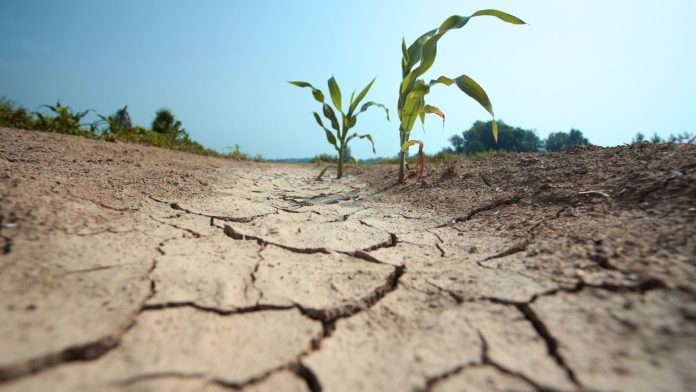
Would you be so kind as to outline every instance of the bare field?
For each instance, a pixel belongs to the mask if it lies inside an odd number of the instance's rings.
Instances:
[[[427,167],[425,178],[396,186],[396,165],[350,168],[346,179],[316,181],[316,166],[238,162],[134,145],[108,143],[61,135],[0,129],[0,391],[150,390],[443,391],[687,391],[696,380],[696,146],[649,145],[578,149],[561,154],[503,154],[477,162],[463,161]]]

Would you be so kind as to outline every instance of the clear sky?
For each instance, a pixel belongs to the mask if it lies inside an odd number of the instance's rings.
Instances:
[[[104,116],[127,104],[134,122],[148,126],[159,107],[170,107],[194,139],[216,150],[237,142],[243,151],[271,158],[311,156],[332,150],[310,114],[319,108],[308,91],[286,84],[286,80],[304,80],[326,89],[326,80],[334,74],[346,95],[378,77],[367,99],[385,103],[393,113],[391,124],[378,109],[361,114],[355,131],[373,133],[379,156],[395,155],[398,150],[397,90],[400,79],[400,43],[403,35],[409,42],[453,14],[467,15],[482,7],[508,11],[530,23],[526,26],[513,26],[488,17],[474,19],[465,28],[448,33],[439,46],[437,61],[425,77],[470,75],[487,90],[498,117],[509,124],[537,130],[540,137],[577,127],[595,144],[607,146],[628,142],[638,131],[649,135],[696,131],[696,31],[696,0],[537,0],[519,1],[313,0],[193,1],[91,0],[75,1],[1,0],[0,5],[0,94],[31,109],[60,100],[76,109],[94,109]],[[427,99],[448,115],[444,131],[436,117],[427,121],[425,135],[418,124],[411,137],[425,140],[427,152],[435,152],[448,145],[447,138],[468,128],[474,121],[490,119],[486,112],[456,88],[436,87]],[[361,159],[373,156],[366,141],[356,140],[351,149]]]

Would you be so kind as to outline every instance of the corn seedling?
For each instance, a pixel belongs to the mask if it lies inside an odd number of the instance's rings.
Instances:
[[[320,115],[316,112],[312,112],[316,122],[325,132],[327,141],[335,148],[338,153],[337,174],[338,180],[343,176],[343,170],[344,158],[348,144],[353,138],[368,139],[372,145],[372,151],[376,154],[374,143],[371,134],[364,134],[360,135],[356,133],[349,134],[350,129],[356,125],[358,115],[370,108],[374,106],[384,108],[389,122],[389,113],[387,108],[382,104],[370,101],[362,105],[358,111],[358,106],[365,97],[376,79],[374,79],[355,97],[355,90],[351,95],[347,111],[343,111],[341,92],[340,87],[333,76],[328,81],[328,86],[334,109],[324,101],[324,93],[307,82],[297,81],[291,81],[288,83],[302,88],[306,87],[312,89],[312,94],[315,100],[322,104],[322,111],[324,116],[330,123],[333,132],[325,126]],[[336,115],[336,110],[341,114],[341,122]]]
[[[526,23],[514,16],[497,10],[487,9],[480,10],[469,16],[463,16],[453,15],[446,19],[439,27],[424,34],[407,48],[405,39],[402,40],[402,81],[400,86],[398,106],[398,113],[400,121],[400,159],[399,182],[403,184],[405,180],[404,173],[406,153],[412,145],[419,144],[419,154],[422,158],[422,142],[410,139],[410,134],[417,119],[424,124],[425,114],[434,114],[442,118],[444,123],[445,115],[439,108],[425,104],[425,97],[433,86],[437,84],[443,84],[447,86],[454,84],[461,90],[476,101],[493,116],[493,136],[497,143],[498,134],[492,105],[484,89],[473,79],[466,75],[453,78],[442,76],[427,83],[420,78],[434,63],[437,52],[437,45],[439,41],[448,31],[465,26],[471,18],[478,16],[494,16],[505,22],[520,25]],[[419,171],[422,176],[424,166],[423,160],[419,158]]]
[[[59,101],[55,106],[43,105],[40,107],[45,107],[52,111],[55,115],[53,116],[46,116],[39,112],[35,112],[38,120],[37,122],[39,128],[50,132],[54,132],[70,134],[81,134],[85,133],[81,128],[80,121],[92,110],[86,110],[81,112],[73,113],[72,109],[68,106],[62,106]]]

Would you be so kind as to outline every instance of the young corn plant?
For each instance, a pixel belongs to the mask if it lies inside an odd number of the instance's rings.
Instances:
[[[425,103],[425,98],[433,85],[442,84],[449,86],[454,84],[461,90],[476,101],[493,116],[493,135],[496,142],[498,137],[497,126],[492,105],[484,89],[473,79],[466,75],[453,78],[442,76],[427,83],[421,77],[434,63],[437,52],[437,45],[439,41],[448,31],[461,28],[467,24],[471,18],[479,16],[493,16],[505,22],[518,25],[526,24],[522,20],[512,15],[493,9],[480,10],[469,16],[463,16],[453,15],[446,19],[439,27],[424,34],[407,48],[405,39],[402,40],[402,81],[399,92],[398,111],[400,122],[400,158],[399,183],[405,183],[404,171],[406,154],[409,148],[415,144],[419,144],[419,171],[421,176],[424,168],[423,157],[423,142],[410,139],[410,134],[417,119],[424,124],[425,114],[433,114],[445,119],[445,115],[439,108]]]
[[[81,127],[81,121],[91,110],[87,110],[80,112],[74,113],[70,107],[61,105],[59,101],[55,106],[43,105],[40,107],[46,107],[56,115],[54,117],[46,116],[39,112],[35,112],[38,120],[37,124],[39,128],[50,132],[54,132],[77,135],[86,133]]]
[[[336,150],[338,154],[337,171],[336,179],[340,179],[343,175],[343,167],[348,144],[353,138],[368,139],[372,145],[373,153],[377,154],[371,134],[362,134],[353,133],[349,135],[349,131],[356,125],[358,115],[364,112],[371,107],[381,107],[385,111],[388,122],[390,121],[388,109],[383,104],[369,101],[364,104],[357,110],[360,103],[364,99],[376,79],[374,79],[355,97],[355,90],[351,95],[349,103],[347,108],[342,105],[342,97],[340,87],[333,76],[328,81],[328,86],[333,108],[325,101],[324,93],[307,82],[297,81],[290,81],[289,83],[298,87],[311,89],[314,99],[322,105],[322,112],[324,116],[330,123],[333,132],[326,127],[323,122],[321,117],[317,112],[313,112],[316,123],[325,131],[326,139]],[[335,112],[340,113],[340,121]]]

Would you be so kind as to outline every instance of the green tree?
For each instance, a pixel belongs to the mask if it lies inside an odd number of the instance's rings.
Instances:
[[[553,152],[558,152],[562,151],[566,149],[568,145],[568,139],[569,135],[564,132],[551,132],[545,142],[545,147],[546,151]]]
[[[462,154],[465,152],[465,139],[461,136],[457,135],[453,135],[449,140],[452,145],[452,147],[451,151],[455,153]]]
[[[584,137],[584,136],[580,130],[576,129],[571,129],[571,130],[568,135],[568,146],[585,146],[590,144],[588,139]]]
[[[174,141],[181,139],[188,139],[188,134],[182,126],[182,122],[176,119],[176,118],[169,108],[162,108],[156,111],[155,117],[151,124],[151,130],[158,133],[166,136]]]
[[[461,137],[457,136],[450,138],[455,152],[471,155],[486,151],[495,150],[518,152],[536,152],[540,150],[542,143],[540,139],[533,130],[526,130],[519,127],[513,127],[508,125],[502,121],[498,122],[499,141],[496,141],[492,133],[493,121],[483,122],[477,120],[468,130],[463,132]]]
[[[688,141],[692,138],[692,134],[688,132],[685,132],[678,134],[675,136],[674,134],[670,134],[668,141],[671,143],[684,143]]]
[[[651,137],[650,142],[654,144],[660,144],[664,142],[664,139],[661,137],[656,133],[653,133],[655,134]]]
[[[544,143],[545,150],[549,152],[558,152],[566,150],[569,146],[585,146],[590,144],[588,139],[584,136],[580,130],[576,129],[571,129],[570,133],[560,132],[551,132]]]
[[[639,132],[637,132],[636,135],[632,141],[632,144],[639,144],[644,142],[645,140],[645,136],[643,133]]]

